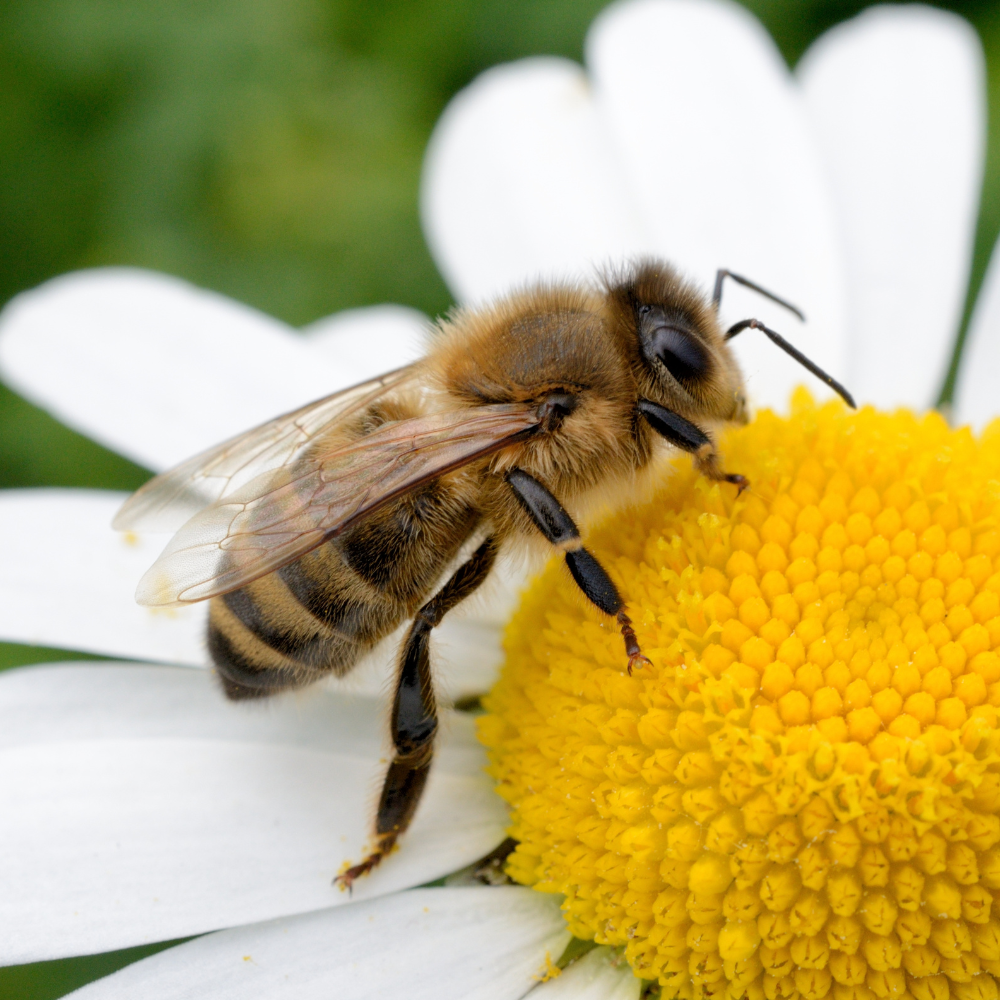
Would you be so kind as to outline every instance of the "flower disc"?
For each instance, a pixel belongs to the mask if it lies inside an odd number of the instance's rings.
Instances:
[[[616,578],[651,666],[627,675],[622,640],[612,622],[585,604],[564,566],[554,561],[528,594],[507,635],[508,659],[480,725],[500,793],[512,806],[511,835],[520,842],[507,867],[518,882],[565,896],[564,913],[573,935],[622,948],[637,976],[662,983],[664,997],[870,1000],[911,995],[918,1000],[996,1000],[1000,943],[1000,422],[977,440],[967,430],[951,431],[938,414],[848,412],[837,402],[818,407],[801,391],[787,420],[768,412],[722,439],[725,468],[750,478],[745,494],[701,479],[683,459],[654,501],[593,531],[587,544]]]

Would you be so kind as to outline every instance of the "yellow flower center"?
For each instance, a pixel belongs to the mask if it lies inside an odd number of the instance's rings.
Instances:
[[[848,412],[837,402],[818,407],[800,390],[790,420],[766,412],[722,441],[726,467],[749,477],[752,489],[743,495],[697,476],[684,459],[653,502],[594,531],[587,544],[617,578],[652,666],[627,676],[619,631],[584,603],[564,566],[553,562],[531,589],[507,632],[508,659],[480,725],[499,791],[512,807],[511,835],[520,842],[507,867],[518,882],[565,896],[564,913],[574,936],[623,948],[636,975],[663,984],[663,996],[835,1000],[996,1000],[1000,950],[1000,571],[1000,421],[977,440],[968,430],[952,431],[937,414]]]

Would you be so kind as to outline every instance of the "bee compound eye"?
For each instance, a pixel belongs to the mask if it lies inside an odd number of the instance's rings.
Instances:
[[[690,335],[675,327],[660,324],[651,332],[649,340],[650,353],[656,356],[677,380],[683,383],[696,381],[704,377],[708,371],[709,361],[703,348]]]

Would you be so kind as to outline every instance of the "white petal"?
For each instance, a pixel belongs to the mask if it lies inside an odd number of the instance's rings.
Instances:
[[[380,709],[374,699],[338,697],[316,690],[248,705],[227,703],[207,673],[167,667],[75,664],[8,670],[0,680],[0,962],[15,963],[108,950],[350,902],[350,897],[330,884],[345,862],[363,858],[386,757]],[[467,716],[445,714],[443,738],[421,807],[399,850],[354,887],[355,901],[433,880],[484,855],[502,839],[506,813],[482,771],[484,759]]]
[[[417,360],[425,354],[427,337],[431,324],[427,316],[416,310],[392,304],[342,311],[306,326],[303,330],[308,344],[323,353],[334,364],[350,366],[358,381],[378,376],[388,370]]]
[[[638,211],[621,182],[621,172],[611,156],[606,131],[597,119],[588,82],[579,65],[556,58],[533,58],[488,70],[451,102],[435,128],[425,162],[422,187],[422,214],[426,236],[438,265],[455,294],[465,301],[486,299],[536,279],[592,276],[595,266],[651,247]]]
[[[156,610],[138,606],[134,599],[135,585],[163,547],[163,536],[124,534],[111,529],[111,520],[127,494],[90,490],[41,489],[0,491],[0,640],[93,652],[106,655],[194,665],[206,664],[204,640],[207,604],[180,609]]]
[[[151,469],[162,469],[260,422],[360,380],[350,364],[330,361],[307,345],[291,328],[246,306],[165,275],[133,269],[108,268],[65,275],[13,299],[0,314],[0,372],[8,384],[70,426]]]
[[[561,975],[540,985],[530,993],[531,1000],[639,1000],[642,983],[626,963],[607,948],[595,948],[569,966]]]
[[[722,318],[727,323],[755,315],[777,329],[835,378],[845,371],[843,293],[840,253],[825,181],[806,124],[800,97],[781,56],[761,25],[745,9],[727,0],[628,0],[612,5],[598,17],[588,36],[586,49],[599,111],[607,123],[630,184],[659,250],[689,275],[708,287],[721,266],[741,274],[802,308],[809,322],[804,326],[781,308],[730,282],[723,297]],[[754,402],[785,407],[790,387],[806,381],[814,392],[820,384],[758,334],[748,331],[734,342]]]
[[[995,247],[971,318],[957,379],[954,400],[954,421],[958,424],[970,423],[978,430],[1000,414],[1000,240]]]
[[[154,609],[138,606],[134,599],[135,585],[163,547],[163,536],[113,532],[109,523],[127,494],[100,490],[0,490],[0,640],[83,651],[124,658],[198,666],[209,665],[205,642],[208,602],[177,609]],[[503,658],[500,637],[527,579],[524,567],[504,557],[483,589],[448,615],[432,636],[432,654],[439,697],[445,702],[483,693],[492,686]],[[358,663],[346,678],[329,680],[329,689],[372,695],[386,694],[392,684],[398,648],[409,625],[405,623]]]
[[[959,16],[922,5],[875,7],[825,33],[804,56],[798,72],[836,198],[848,262],[850,325],[850,368],[844,379],[860,400],[886,407],[902,404],[921,408],[932,405],[941,387],[965,299],[980,192],[986,124],[983,54],[976,32]]]
[[[71,994],[81,1000],[111,1000],[143,996],[144,1000],[224,1000],[253,1000],[350,998],[356,1000],[404,996],[411,1000],[517,1000],[530,990],[534,975],[544,970],[546,952],[558,958],[568,939],[556,901],[521,887],[414,890],[379,900],[210,935],[155,955]]]

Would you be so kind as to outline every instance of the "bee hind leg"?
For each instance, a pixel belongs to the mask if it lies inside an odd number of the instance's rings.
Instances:
[[[493,538],[489,538],[456,571],[439,592],[418,611],[409,629],[401,650],[391,722],[395,754],[384,780],[375,823],[376,849],[363,861],[339,875],[334,881],[349,890],[355,880],[375,868],[394,848],[399,838],[409,826],[424,791],[433,755],[433,742],[438,726],[437,707],[430,667],[429,648],[430,634],[448,612],[482,584],[493,567],[498,547]]]
[[[570,573],[586,597],[598,608],[616,619],[625,643],[628,660],[628,673],[639,666],[650,665],[649,659],[642,654],[631,620],[624,610],[624,603],[613,582],[597,559],[582,546],[578,529],[571,517],[551,492],[536,479],[520,469],[513,469],[506,474],[506,480],[522,507],[549,542],[563,550]]]

